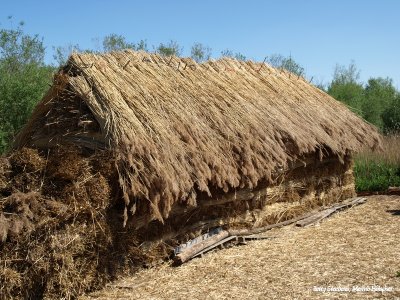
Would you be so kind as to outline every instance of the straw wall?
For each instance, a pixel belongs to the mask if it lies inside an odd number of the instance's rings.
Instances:
[[[262,183],[253,189],[244,189],[226,193],[219,191],[213,199],[204,194],[198,194],[197,207],[176,206],[172,208],[170,217],[163,222],[154,221],[147,224],[142,223],[147,217],[132,218],[128,223],[128,228],[133,228],[148,239],[158,241],[171,239],[184,241],[212,228],[219,226],[234,228],[245,228],[258,227],[283,221],[292,218],[316,208],[329,205],[355,196],[355,190],[351,156],[346,156],[343,163],[335,156],[328,157],[321,161],[312,155],[304,159],[308,161],[307,166],[296,166],[292,169],[278,175],[275,184]]]

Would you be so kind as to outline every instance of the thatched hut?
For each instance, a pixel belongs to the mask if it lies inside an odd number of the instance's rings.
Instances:
[[[19,134],[14,144],[14,148],[31,147],[48,149],[73,145],[92,152],[107,149],[115,159],[115,167],[118,173],[119,192],[114,201],[124,201],[124,222],[131,228],[153,228],[168,234],[200,223],[209,228],[218,224],[231,224],[237,226],[256,226],[290,217],[307,209],[348,198],[355,194],[352,170],[352,154],[364,147],[379,148],[380,139],[376,129],[362,120],[343,105],[299,76],[263,64],[226,58],[199,64],[188,58],[164,57],[158,55],[127,50],[103,54],[73,54],[55,77],[53,86],[35,110],[29,122]]]

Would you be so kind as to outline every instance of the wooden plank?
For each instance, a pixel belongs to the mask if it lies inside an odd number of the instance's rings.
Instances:
[[[205,248],[193,256],[193,258],[198,256],[202,256],[205,253],[217,247],[219,247],[223,245],[223,244],[231,241],[237,238],[234,236],[229,236],[221,240],[216,243]]]
[[[296,226],[303,227],[310,225],[330,216],[332,214],[339,210],[352,206],[360,204],[365,202],[367,198],[357,197],[345,201],[341,203],[336,204],[331,207],[321,211],[308,217],[303,219],[296,222]]]
[[[241,236],[258,234],[270,230],[274,228],[277,228],[289,225],[296,222],[297,221],[308,217],[317,212],[313,211],[306,214],[281,222],[257,228],[249,229],[236,229],[228,230],[230,234],[230,235]]]
[[[322,211],[309,217],[302,220],[300,220],[296,222],[296,226],[300,227],[304,227],[317,222],[329,216],[334,213],[337,209],[335,208],[331,208]]]
[[[213,229],[208,232],[197,237],[193,239],[192,239],[185,243],[175,248],[174,253],[176,255],[182,252],[186,251],[196,245],[208,239],[221,232],[223,228],[219,227],[214,229]]]
[[[400,187],[389,187],[387,191],[390,195],[400,195]]]
[[[216,243],[205,248],[196,254],[191,258],[194,258],[200,256],[218,247],[219,248],[224,248],[223,244],[230,242],[234,240],[244,243],[249,240],[261,240],[272,239],[276,237],[268,237],[256,235],[250,235],[237,238],[239,237],[235,236],[229,236],[221,240]]]
[[[254,235],[247,235],[249,236],[245,236],[239,237],[239,241],[243,241],[244,242],[250,240],[267,240],[276,238],[276,236],[270,236]]]
[[[215,244],[228,237],[229,235],[228,231],[222,231],[217,234],[207,239],[202,242],[192,246],[192,247],[187,249],[187,250],[180,253],[174,257],[174,262],[178,264],[181,264],[192,258],[195,255],[207,248]]]

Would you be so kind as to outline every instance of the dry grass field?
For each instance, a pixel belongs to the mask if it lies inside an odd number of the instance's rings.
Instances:
[[[371,161],[378,161],[393,165],[400,165],[400,135],[389,135],[387,136],[383,136],[383,147],[382,151],[376,152],[378,151],[373,151],[369,149],[366,149],[357,155],[356,155],[358,159],[362,160]]]
[[[382,151],[373,151],[370,149],[365,149],[355,156],[355,169],[354,167],[356,182],[356,187],[359,192],[380,192],[385,191],[391,186],[400,186],[400,136],[398,135],[383,136],[383,147]]]
[[[143,270],[133,277],[122,278],[102,290],[81,299],[252,299],[400,299],[400,196],[374,196],[368,198],[367,203],[338,213],[316,225],[303,228],[291,226],[267,232],[266,235],[276,237],[269,240],[252,241],[245,245],[208,253],[202,258],[195,259],[179,267],[173,267],[166,263],[152,269]],[[331,288],[351,290],[339,292],[327,290]],[[388,290],[383,292],[367,291],[380,288]]]

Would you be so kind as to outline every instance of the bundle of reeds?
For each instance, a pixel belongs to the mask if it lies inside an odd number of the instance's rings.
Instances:
[[[0,299],[75,299],[79,295],[102,286],[118,274],[136,270],[154,259],[162,258],[167,255],[156,249],[159,256],[155,256],[150,249],[143,250],[138,246],[144,241],[138,239],[135,232],[123,233],[122,218],[123,207],[113,202],[114,196],[117,192],[114,188],[118,176],[112,164],[113,158],[109,152],[84,153],[75,148],[63,148],[47,151],[25,148],[14,152],[8,157],[3,157],[0,161],[0,177],[3,183],[0,188]]]

